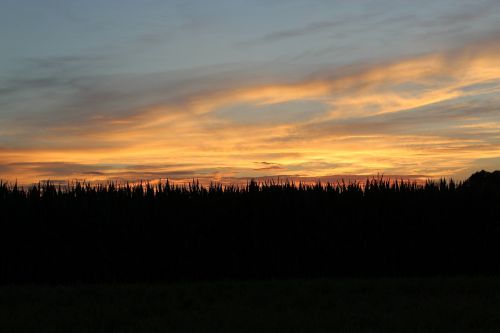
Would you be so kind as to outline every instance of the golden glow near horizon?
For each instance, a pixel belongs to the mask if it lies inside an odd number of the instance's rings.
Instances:
[[[107,179],[206,178],[221,179],[225,177],[294,176],[315,177],[346,174],[357,175],[381,174],[422,175],[430,177],[455,176],[474,168],[472,161],[500,157],[498,112],[497,108],[500,72],[500,53],[490,47],[460,56],[454,53],[454,59],[448,59],[447,54],[426,56],[382,65],[359,72],[331,78],[315,78],[287,85],[261,85],[241,88],[237,87],[220,92],[196,95],[180,104],[158,106],[143,110],[131,117],[91,120],[76,131],[51,127],[44,135],[48,147],[5,149],[1,153],[3,165],[14,165],[2,174],[2,178],[9,180],[22,178],[23,182],[59,178],[97,180]],[[275,120],[271,113],[255,121],[247,113],[286,112],[289,104],[304,102],[302,119],[290,121],[286,118]],[[323,111],[308,116],[308,102],[322,104]],[[473,99],[483,94],[493,94],[481,100]],[[283,109],[264,109],[269,106]],[[484,115],[493,117],[483,121]]]
[[[126,180],[166,178],[184,180],[196,178],[218,181],[267,176],[282,177],[319,177],[331,175],[389,175],[462,178],[476,169],[497,164],[500,157],[500,55],[498,42],[493,40],[446,52],[406,58],[373,65],[343,68],[325,68],[320,73],[289,81],[248,83],[243,80],[211,89],[202,87],[171,95],[169,91],[151,91],[144,94],[169,95],[159,102],[110,115],[93,113],[75,121],[62,119],[42,125],[16,122],[2,124],[2,135],[19,138],[14,144],[0,146],[1,179],[29,183],[44,179]]]

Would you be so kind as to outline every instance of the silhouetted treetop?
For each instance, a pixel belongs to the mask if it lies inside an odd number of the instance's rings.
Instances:
[[[464,182],[463,186],[466,188],[478,191],[485,191],[496,192],[500,191],[500,171],[488,172],[483,170],[473,174]]]

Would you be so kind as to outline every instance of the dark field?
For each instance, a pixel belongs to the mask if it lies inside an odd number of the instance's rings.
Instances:
[[[482,171],[459,183],[444,180],[422,184],[373,179],[363,184],[336,184],[250,183],[244,187],[212,185],[204,188],[195,182],[186,186],[175,186],[167,184],[130,186],[77,184],[65,187],[43,184],[24,189],[0,183],[0,284],[73,284],[162,283],[186,280],[264,280],[268,279],[412,276],[483,276],[500,275],[500,171],[492,173]]]
[[[31,286],[0,287],[0,332],[385,332],[498,332],[500,328],[500,278],[486,277],[457,277],[453,278],[417,278],[296,280],[192,282],[151,285],[142,284],[109,286],[103,285],[45,287]]]

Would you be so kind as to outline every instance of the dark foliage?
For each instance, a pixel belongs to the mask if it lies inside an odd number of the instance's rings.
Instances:
[[[368,180],[365,186],[357,184],[296,185],[292,183],[250,183],[245,187],[215,185],[204,187],[195,182],[188,186],[159,185],[93,186],[85,183],[63,188],[44,184],[25,189],[0,183],[0,283],[56,283],[161,281],[181,279],[248,278],[470,274],[499,274],[500,267],[500,172],[488,173],[483,171],[475,174],[463,183],[457,184],[452,181],[428,182],[424,185],[382,180]]]

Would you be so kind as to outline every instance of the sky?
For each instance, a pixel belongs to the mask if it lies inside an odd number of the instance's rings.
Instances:
[[[0,180],[27,184],[43,180],[131,181],[164,179],[228,182],[261,177],[300,179],[377,175],[412,178],[466,177],[475,170],[500,168],[500,1],[482,0],[370,0],[335,1],[319,0],[216,0],[212,1],[128,0],[0,0]]]

